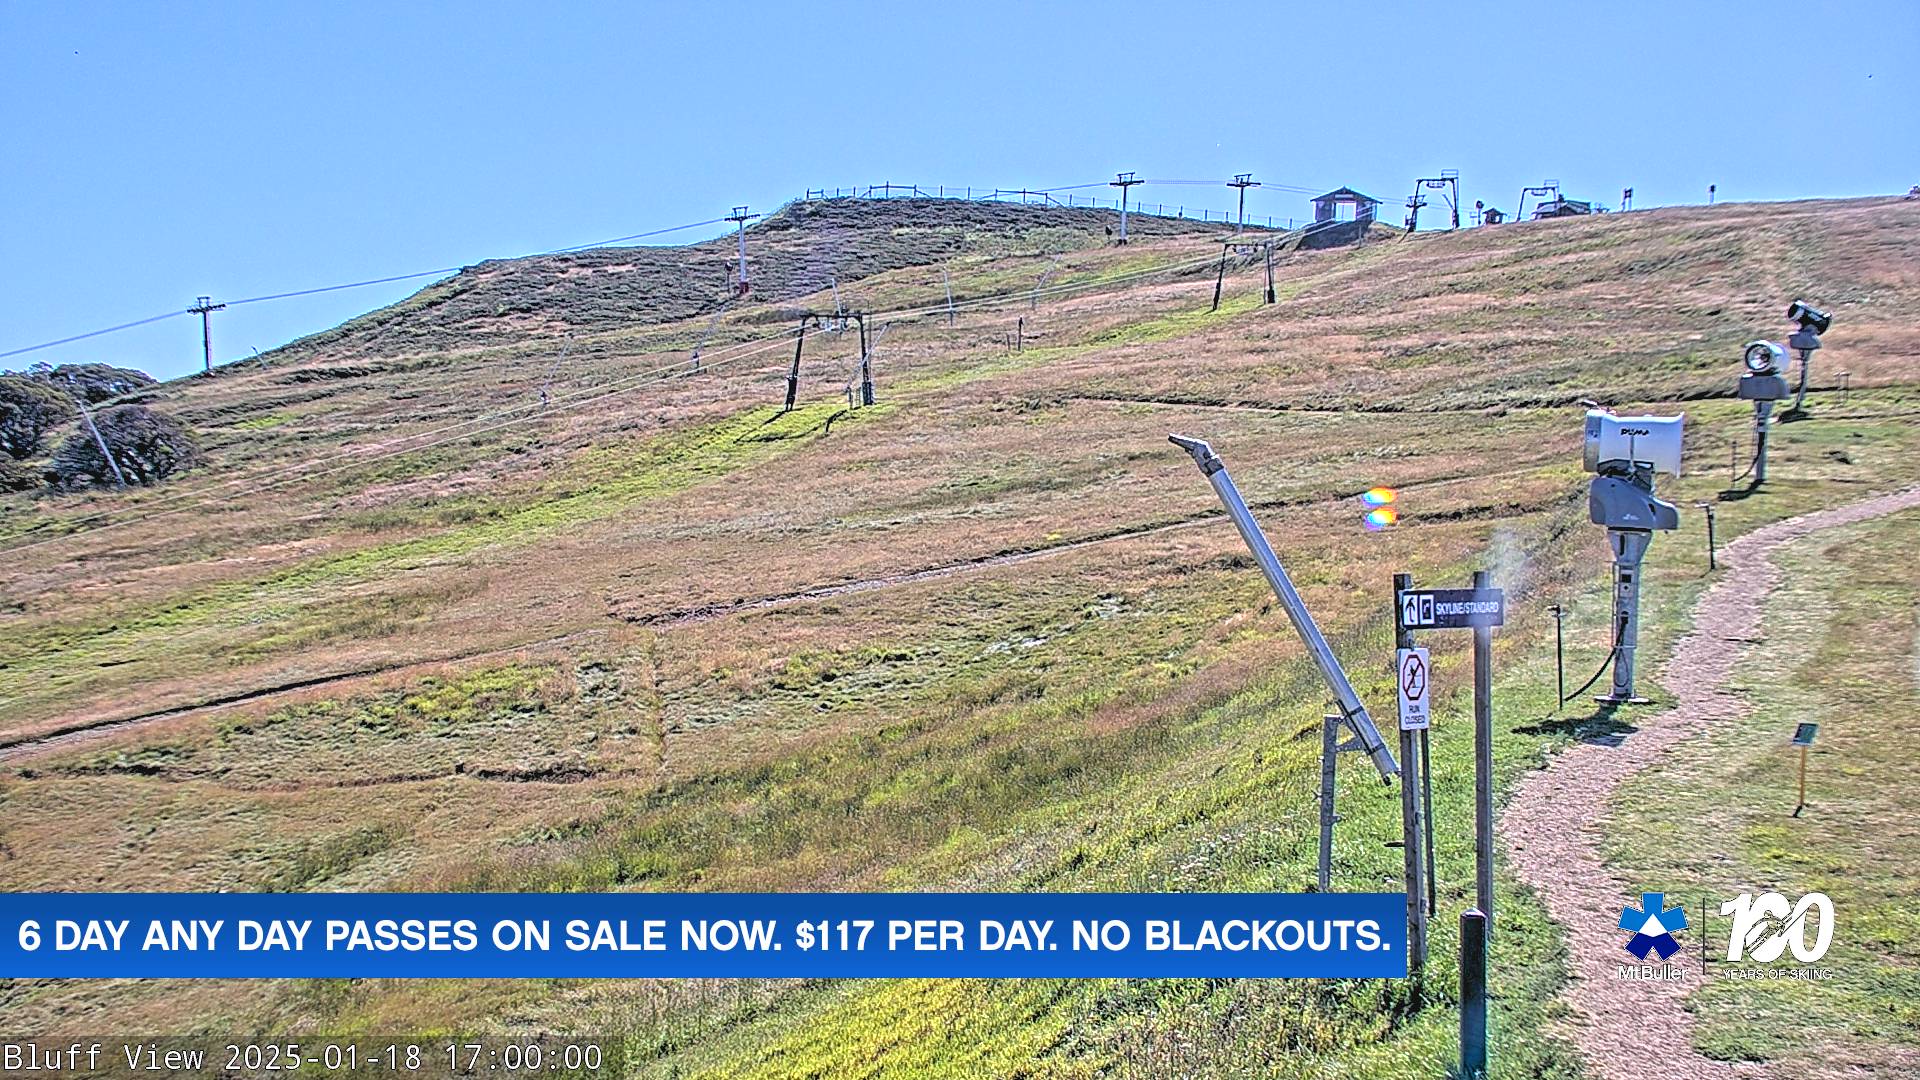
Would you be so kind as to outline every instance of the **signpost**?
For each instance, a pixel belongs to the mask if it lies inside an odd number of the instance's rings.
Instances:
[[[1798,817],[1806,805],[1806,774],[1808,754],[1816,736],[1819,724],[1810,722],[1798,723],[1790,744],[1800,749],[1798,802],[1792,816]]]
[[[1407,898],[1409,974],[1417,979],[1422,974],[1427,953],[1427,910],[1422,879],[1425,868],[1422,852],[1425,830],[1422,826],[1423,801],[1414,781],[1423,771],[1416,767],[1418,753],[1415,732],[1425,729],[1430,682],[1428,660],[1424,650],[1415,649],[1412,633],[1402,622],[1396,633],[1399,661],[1396,667],[1396,698],[1400,721],[1398,725],[1403,778],[1401,789],[1403,837],[1403,869]],[[1405,594],[1412,581],[1410,574],[1395,574],[1393,582],[1396,595]],[[1418,716],[1418,725],[1409,722],[1410,716]],[[1420,614],[1416,603],[1413,613]]]
[[[1416,733],[1416,741],[1409,745],[1416,751],[1422,805],[1417,810],[1418,837],[1424,850],[1426,899],[1424,915],[1430,919],[1437,911],[1437,878],[1434,854],[1429,741],[1431,672],[1429,651],[1423,648],[1404,649],[1397,651],[1397,695],[1400,731]]]
[[[1504,592],[1492,587],[1488,571],[1476,571],[1471,589],[1413,589],[1411,575],[1395,574],[1395,606],[1398,653],[1397,678],[1404,762],[1413,760],[1411,737],[1418,731],[1422,741],[1419,758],[1426,773],[1425,741],[1430,722],[1431,665],[1426,650],[1414,647],[1414,630],[1466,628],[1473,632],[1476,905],[1462,916],[1460,947],[1462,1076],[1483,1076],[1486,1065],[1487,998],[1485,976],[1493,913],[1493,843],[1491,630],[1505,622]],[[1418,880],[1417,855],[1408,854],[1410,902]],[[1429,900],[1431,910],[1432,838],[1427,835]],[[1430,789],[1427,794],[1427,830],[1431,832]],[[1419,815],[1408,808],[1409,820]]]
[[[1402,731],[1423,731],[1429,728],[1430,713],[1429,706],[1430,695],[1429,654],[1425,648],[1403,648],[1398,651],[1398,698],[1399,726]]]
[[[1564,705],[1566,700],[1564,684],[1564,646],[1563,623],[1565,612],[1561,604],[1553,604],[1549,609],[1555,619],[1556,625],[1556,704],[1553,712],[1557,714]]]

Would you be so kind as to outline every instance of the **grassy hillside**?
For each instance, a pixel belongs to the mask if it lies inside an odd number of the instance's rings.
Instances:
[[[160,490],[0,500],[0,885],[9,888],[324,889],[1306,889],[1312,873],[1321,686],[1171,429],[1209,438],[1226,459],[1369,702],[1388,696],[1390,574],[1449,584],[1490,565],[1516,604],[1500,639],[1502,776],[1565,744],[1538,666],[1552,602],[1576,604],[1571,639],[1582,664],[1604,652],[1602,534],[1585,523],[1581,399],[1689,413],[1689,475],[1669,489],[1681,504],[1718,497],[1745,442],[1750,411],[1731,397],[1744,341],[1775,335],[1794,295],[1831,307],[1837,320],[1816,365],[1815,419],[1782,429],[1766,494],[1726,503],[1724,531],[1919,480],[1920,204],[1863,200],[1662,210],[1508,226],[1283,256],[1269,306],[1258,266],[1233,262],[1218,312],[1210,311],[1220,229],[1164,220],[1111,248],[1096,213],[924,201],[802,203],[752,232],[756,294],[724,309],[726,244],[490,264],[269,357],[154,392],[203,433],[213,464]],[[1435,1075],[1451,1055],[1452,939],[1443,931],[1427,985],[1368,983],[33,983],[0,994],[0,1011],[18,1030],[407,1030],[473,1025],[623,1033],[660,1075],[1167,1075]],[[1495,950],[1500,1075],[1570,1075],[1577,1067],[1551,1034],[1562,944],[1529,896],[1513,893]],[[1397,799],[1343,770],[1338,886],[1393,888]],[[848,408],[855,334],[808,331],[798,410],[778,413],[798,310],[833,310],[832,278],[849,307],[875,312],[877,407]],[[1457,694],[1437,720],[1435,800],[1443,821],[1467,821],[1472,769]],[[1655,543],[1656,639],[1676,625],[1702,540],[1692,513],[1684,532]],[[1465,826],[1441,832],[1442,913],[1461,908],[1472,878]],[[1354,495],[1379,483],[1402,490],[1402,525],[1369,534]],[[1462,686],[1463,642],[1435,639],[1442,689]]]
[[[340,344],[353,356],[403,354],[464,344],[524,344],[528,338],[608,330],[708,316],[729,307],[737,267],[737,246],[733,235],[687,246],[613,247],[546,256],[482,262],[403,301],[281,351],[270,362]],[[749,227],[753,302],[778,305],[891,270],[1008,255],[1052,256],[1103,245],[1116,229],[1118,212],[1094,209],[914,198],[884,201],[829,199],[790,203]],[[1134,214],[1128,227],[1135,238],[1161,238],[1219,231],[1183,219]],[[777,307],[753,313],[761,320],[782,317]]]

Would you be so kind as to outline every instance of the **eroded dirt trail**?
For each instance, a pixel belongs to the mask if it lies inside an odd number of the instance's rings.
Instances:
[[[1725,571],[1695,607],[1693,630],[1681,640],[1659,678],[1678,699],[1674,708],[1649,719],[1617,745],[1586,741],[1556,756],[1548,768],[1525,777],[1500,819],[1500,830],[1517,876],[1536,890],[1568,939],[1571,981],[1565,996],[1579,1015],[1572,1033],[1590,1071],[1600,1077],[1771,1075],[1766,1066],[1713,1061],[1694,1050],[1692,1016],[1684,1007],[1686,995],[1699,984],[1696,975],[1675,984],[1614,979],[1617,965],[1631,961],[1615,928],[1621,910],[1638,892],[1603,865],[1599,844],[1609,799],[1622,781],[1659,760],[1675,743],[1702,732],[1709,723],[1744,716],[1752,707],[1727,687],[1728,678],[1759,638],[1764,598],[1779,584],[1781,572],[1770,559],[1777,547],[1817,531],[1847,525],[1920,505],[1920,488],[1912,488],[1767,525],[1729,544],[1723,552]]]

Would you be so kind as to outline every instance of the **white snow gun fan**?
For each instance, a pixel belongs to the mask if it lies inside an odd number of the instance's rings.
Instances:
[[[1637,639],[1640,566],[1654,532],[1678,529],[1678,508],[1655,497],[1656,474],[1680,475],[1684,417],[1620,416],[1592,409],[1585,416],[1584,468],[1595,475],[1590,487],[1589,520],[1606,528],[1613,557],[1613,678],[1609,693],[1596,699],[1604,703],[1644,703],[1634,692],[1634,668]]]

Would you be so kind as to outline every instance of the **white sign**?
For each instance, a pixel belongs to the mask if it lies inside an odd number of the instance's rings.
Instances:
[[[1424,648],[1398,649],[1397,671],[1399,728],[1404,731],[1424,730],[1429,727],[1429,709],[1431,674],[1428,650]]]
[[[1434,599],[1431,593],[1404,592],[1400,596],[1402,608],[1401,617],[1401,626],[1409,628],[1428,627],[1434,623]]]
[[[1740,963],[1744,955],[1759,963],[1771,963],[1790,947],[1796,960],[1813,964],[1825,955],[1831,943],[1835,925],[1834,906],[1826,894],[1815,892],[1806,894],[1790,906],[1788,899],[1776,892],[1765,892],[1756,897],[1748,892],[1721,905],[1720,914],[1733,917],[1726,960]],[[1810,948],[1806,939],[1806,923],[1809,910],[1819,915],[1814,944]]]

